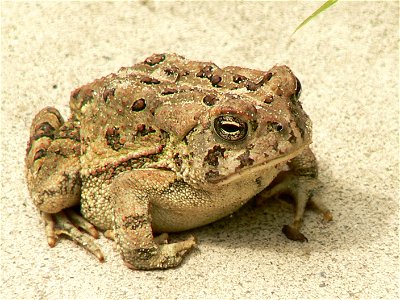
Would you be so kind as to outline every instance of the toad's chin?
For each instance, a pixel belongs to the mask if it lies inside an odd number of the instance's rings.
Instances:
[[[236,172],[229,175],[223,176],[217,176],[208,178],[207,182],[214,185],[219,186],[226,185],[238,180],[242,180],[243,178],[252,177],[257,177],[268,170],[274,169],[278,169],[278,171],[284,167],[288,161],[301,154],[308,145],[306,144],[292,152],[288,154],[279,156],[271,160],[266,161],[241,169]]]

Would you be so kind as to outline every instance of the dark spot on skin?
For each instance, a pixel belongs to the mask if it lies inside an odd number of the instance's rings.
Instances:
[[[212,149],[209,149],[207,154],[204,159],[204,163],[206,163],[209,165],[216,167],[219,165],[219,160],[218,162],[219,157],[223,158],[224,156],[224,152],[227,150],[219,145],[215,145]]]
[[[166,140],[169,139],[169,135],[170,137],[169,133],[161,129],[160,132],[162,140]],[[165,146],[164,144],[163,148]]]
[[[219,99],[211,95],[206,95],[203,99],[203,103],[209,106],[213,106]]]
[[[202,68],[196,75],[197,77],[206,78],[210,79],[212,75],[213,67],[211,66],[206,66]]]
[[[107,128],[106,132],[106,136],[110,136],[116,134],[118,132],[118,128],[114,127],[112,128]]]
[[[173,94],[178,92],[178,90],[173,88],[167,88],[161,92],[162,95],[166,95]]]
[[[246,85],[247,90],[251,91],[255,91],[260,87],[257,84],[251,81],[248,81]]]
[[[136,130],[137,128],[137,132],[141,132],[144,131],[144,130],[146,126],[145,124],[138,124]]]
[[[177,81],[183,76],[189,75],[191,73],[187,70],[181,70],[177,67],[176,66],[172,66],[163,70],[168,75],[177,75],[175,81]]]
[[[268,130],[271,131],[280,132],[284,129],[283,125],[277,122],[268,122],[267,127]]]
[[[47,113],[48,113],[52,114],[56,116],[59,122],[59,123],[63,123],[63,119],[61,115],[58,110],[52,107],[49,107],[45,109]]]
[[[155,54],[145,59],[144,63],[149,65],[152,66],[153,66],[165,60],[165,55],[163,54]]]
[[[57,89],[58,85],[57,87],[57,84],[55,84],[51,87],[54,89]]]
[[[236,168],[239,169],[240,169],[246,166],[249,166],[253,164],[254,162],[255,161],[251,158],[250,157],[250,152],[251,151],[247,150],[245,152],[237,157],[237,161],[238,160],[240,161],[240,165]]]
[[[75,105],[78,107],[76,108],[81,108],[93,100],[93,94],[94,90],[87,87],[88,86],[84,86],[75,90],[71,93],[71,97],[75,102],[76,100]]]
[[[211,84],[214,86],[218,87],[220,86],[219,84],[222,80],[221,76],[217,75],[212,75],[212,77],[210,79]]]
[[[291,144],[295,144],[297,139],[296,138],[293,134],[291,134],[289,139],[288,140]]]
[[[264,104],[265,103],[269,104],[273,102],[274,98],[273,95],[270,94],[266,96],[264,100]]]
[[[258,125],[257,121],[253,120],[252,119],[249,123],[253,132],[257,130],[258,126]]]
[[[34,141],[39,139],[43,137],[47,137],[51,139],[54,139],[54,135],[53,133],[49,134],[50,133],[41,132],[41,133],[33,135],[30,139],[29,142],[29,146],[30,148],[33,142]]]
[[[141,82],[147,84],[158,84],[161,82],[157,79],[153,78],[146,76],[141,78]]]
[[[35,160],[39,159],[43,157],[47,154],[47,150],[43,149],[40,149],[40,150],[36,152],[34,156],[34,160]]]
[[[245,76],[236,74],[236,75],[233,76],[233,81],[236,83],[240,83],[247,80],[247,76],[246,78]]]
[[[141,98],[137,100],[132,104],[131,109],[133,111],[137,111],[135,112],[143,110],[146,106],[146,102],[145,99]]]
[[[112,89],[106,89],[103,94],[103,99],[106,104],[111,96],[112,98],[115,94],[115,88],[110,88]]]
[[[273,74],[269,72],[265,74],[264,74],[263,78],[257,83],[255,83],[249,80],[246,85],[246,88],[251,91],[255,91],[259,88],[265,83],[271,79],[272,75]]]
[[[35,129],[35,136],[43,136],[52,137],[54,136],[53,133],[55,129],[49,122],[43,122],[36,128]]]
[[[182,166],[182,162],[183,162],[181,157],[180,157],[179,153],[176,153],[173,158],[175,163],[178,167],[181,167]]]
[[[168,68],[163,71],[168,75],[171,75],[178,74],[179,70],[180,69],[174,66],[172,66]]]
[[[62,139],[66,138],[74,140],[80,142],[80,126],[75,123],[66,122],[68,123],[64,123],[59,129],[60,130],[55,131],[54,138],[57,139],[61,138]]]
[[[272,77],[272,73],[270,72],[269,72],[265,74],[263,78],[264,83],[265,82],[269,81]]]
[[[182,76],[186,76],[190,74],[191,73],[187,70],[183,70],[179,72],[179,75]]]
[[[140,266],[140,261],[148,261],[157,254],[157,249],[156,247],[152,247],[150,248],[140,248],[132,250],[136,252],[135,258],[137,258],[137,260],[136,264],[139,264]],[[149,263],[144,263],[143,266],[147,266],[148,264]],[[166,262],[162,262],[167,264],[168,262],[168,261]]]
[[[262,183],[261,177],[257,177],[255,181],[257,185],[257,186],[261,187]]]
[[[83,100],[81,106],[82,104],[82,107],[93,100],[93,94],[94,90],[90,89],[91,90],[86,90],[83,95],[82,98]]]
[[[148,219],[146,215],[136,215],[134,216],[127,216],[123,218],[123,225],[122,225],[125,229],[134,231],[144,226],[148,225]]]
[[[48,197],[53,197],[55,195],[59,194],[59,191],[57,190],[45,190],[40,194],[40,198],[44,198],[44,199]],[[40,203],[44,203],[44,201],[40,201]],[[41,169],[40,167],[39,170]]]
[[[145,124],[141,124],[137,125],[137,136],[139,136],[139,137],[148,135],[148,134],[156,132],[151,126],[147,127],[146,126]]]
[[[77,89],[76,89],[71,93],[71,97],[76,100],[78,97],[80,90],[80,88]]]
[[[112,127],[108,128],[107,127],[105,138],[106,136],[107,143],[113,150],[117,151],[124,145],[120,143],[120,135],[119,128],[117,127]]]
[[[215,170],[212,170],[208,171],[205,175],[205,180],[211,180],[217,178],[219,175],[219,171]]]

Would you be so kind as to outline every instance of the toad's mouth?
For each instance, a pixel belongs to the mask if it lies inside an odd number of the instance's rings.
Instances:
[[[217,186],[220,185],[225,185],[237,180],[244,178],[251,174],[257,174],[261,173],[266,170],[273,168],[281,164],[284,164],[295,157],[301,154],[305,149],[310,145],[306,144],[299,148],[289,154],[280,156],[274,159],[254,165],[248,168],[239,170],[236,172],[229,175],[211,178],[206,181]]]

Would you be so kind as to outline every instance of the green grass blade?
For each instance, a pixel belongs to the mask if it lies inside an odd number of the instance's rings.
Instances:
[[[324,11],[336,3],[339,0],[328,0],[312,14],[299,25],[297,27],[293,33],[291,34],[293,35],[301,28],[311,20]]]

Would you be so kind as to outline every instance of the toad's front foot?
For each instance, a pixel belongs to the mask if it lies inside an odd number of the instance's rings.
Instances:
[[[145,170],[135,170],[119,174],[114,180],[110,188],[111,202],[114,203],[114,226],[115,240],[119,247],[121,255],[125,263],[129,268],[146,270],[155,269],[162,269],[176,267],[180,264],[183,258],[196,244],[195,240],[192,236],[187,240],[175,243],[166,243],[167,235],[163,234],[158,237],[154,237],[153,224],[153,220],[151,212],[151,208],[155,206],[154,203],[158,203],[165,193],[176,180],[175,174],[169,171],[152,169]],[[180,199],[184,195],[174,195],[175,199]]]
[[[50,247],[54,247],[59,236],[63,234],[69,236],[74,241],[80,245],[85,249],[95,255],[99,261],[104,262],[104,256],[97,244],[95,243],[94,238],[98,238],[98,232],[92,224],[71,209],[67,209],[54,214],[41,212],[42,219],[44,220],[47,240]],[[83,233],[77,228],[80,228],[90,234]]]
[[[282,231],[288,239],[303,242],[308,241],[305,235],[300,232],[301,227],[303,222],[303,218],[306,207],[311,207],[323,214],[324,219],[327,221],[332,221],[332,215],[328,208],[321,202],[318,196],[318,191],[321,186],[321,182],[317,179],[318,172],[315,157],[309,148],[306,148],[303,153],[288,163],[290,170],[281,173],[275,180],[275,185],[265,190],[258,195],[257,204],[261,204],[263,200],[271,197],[290,196],[294,201],[295,212],[294,219],[291,225],[284,225]]]
[[[174,243],[158,245],[153,245],[153,247],[147,248],[132,249],[128,249],[122,250],[122,255],[125,263],[129,268],[134,269],[141,269],[145,270],[156,269],[163,269],[176,267],[180,265],[184,257],[196,244],[195,238],[192,236],[184,241]]]

